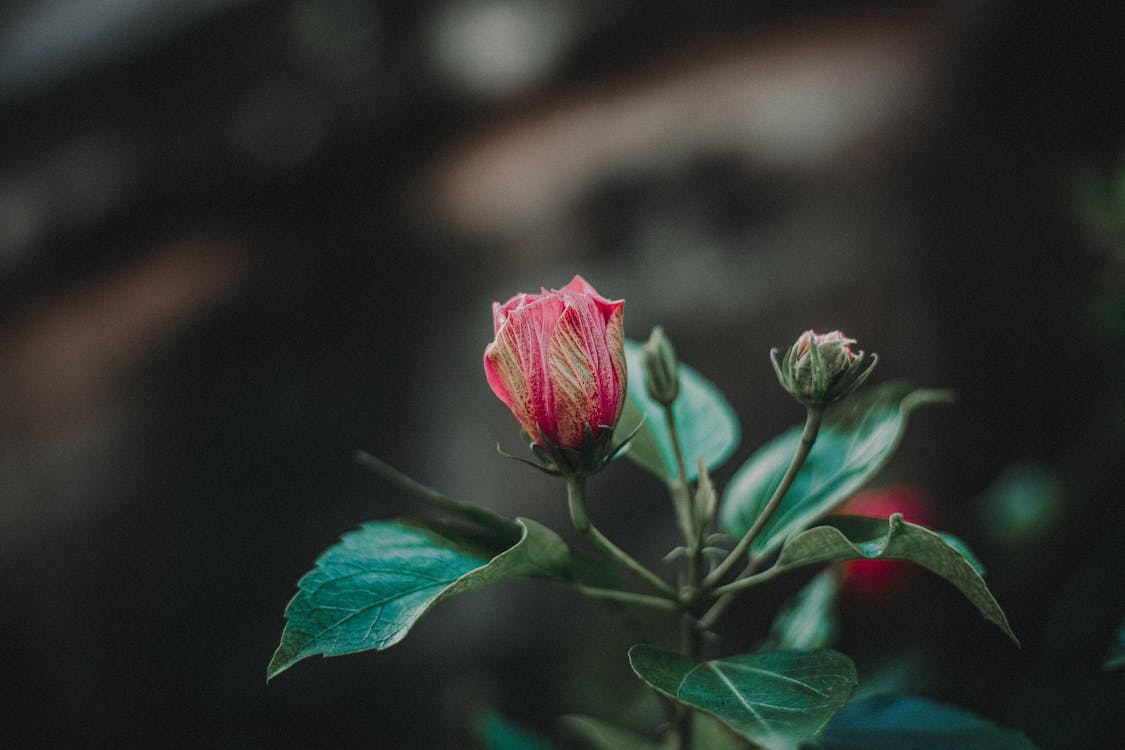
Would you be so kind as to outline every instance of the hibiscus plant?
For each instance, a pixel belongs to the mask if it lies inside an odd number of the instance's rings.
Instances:
[[[628,612],[634,608],[663,611],[675,630],[657,644],[639,643],[620,656],[668,706],[668,721],[640,732],[597,717],[567,717],[572,737],[593,748],[857,748],[1032,747],[1023,736],[953,707],[906,695],[849,701],[859,681],[852,659],[828,647],[821,621],[832,591],[831,579],[815,576],[779,616],[762,648],[749,653],[715,653],[711,638],[730,604],[760,584],[796,568],[854,560],[907,560],[948,580],[1014,643],[1017,639],[983,578],[981,565],[958,539],[892,515],[884,518],[830,514],[873,476],[894,452],[913,409],[949,399],[945,392],[892,383],[860,390],[878,360],[854,350],[855,341],[841,333],[804,332],[781,357],[776,349],[770,355],[780,386],[805,409],[805,422],[759,447],[719,494],[708,474],[728,458],[739,442],[740,426],[727,400],[701,374],[681,363],[659,326],[643,344],[624,339],[622,301],[608,300],[578,275],[562,289],[519,295],[493,307],[495,340],[483,352],[486,382],[519,422],[532,453],[518,459],[561,479],[572,524],[587,541],[575,550],[550,528],[527,518],[508,519],[482,507],[457,501],[406,476],[373,456],[359,453],[359,461],[416,497],[432,512],[424,519],[367,522],[321,554],[286,609],[287,624],[267,672],[270,679],[310,655],[332,656],[387,648],[403,639],[422,615],[444,598],[508,578],[546,581]],[[586,478],[617,464],[622,456],[664,481],[681,542],[658,573],[599,530],[586,498]],[[505,741],[481,738],[486,747],[519,746],[510,732]],[[528,739],[525,747],[548,747],[544,742]]]

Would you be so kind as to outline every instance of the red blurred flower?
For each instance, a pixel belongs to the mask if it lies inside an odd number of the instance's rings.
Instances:
[[[892,560],[851,560],[841,564],[842,577],[841,594],[859,605],[871,605],[902,592],[909,587],[919,574],[919,568],[911,563]],[[937,519],[931,500],[923,491],[910,485],[895,485],[890,487],[859,492],[835,510],[834,514],[876,517],[885,519],[896,513],[901,513],[906,521],[932,527]]]

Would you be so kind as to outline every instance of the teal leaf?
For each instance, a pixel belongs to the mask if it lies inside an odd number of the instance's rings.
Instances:
[[[552,750],[552,745],[524,729],[513,724],[496,712],[490,712],[481,718],[477,726],[478,739],[485,750]]]
[[[896,513],[886,520],[860,516],[837,516],[826,520],[826,525],[814,527],[789,539],[782,548],[776,566],[781,569],[816,563],[858,559],[894,559],[911,561],[943,577],[961,591],[986,619],[995,624],[1018,645],[1018,640],[1012,631],[1004,613],[984,582],[977,563],[938,534],[921,526],[904,521],[901,515]]]
[[[959,708],[920,698],[905,696],[880,696],[851,703],[834,716],[816,740],[807,747],[822,750],[1035,750],[1035,746],[1021,733],[1000,727]]]
[[[689,481],[697,476],[697,460],[702,459],[707,468],[714,469],[725,461],[737,446],[740,439],[740,427],[737,417],[724,395],[709,381],[689,366],[680,364],[680,393],[673,405],[677,431],[682,447]],[[646,390],[640,343],[626,339],[625,348],[627,367],[627,400],[615,433],[616,441],[623,440],[643,419],[644,423],[623,454],[663,480],[675,479],[678,475],[671,439],[667,429],[664,408],[650,398]]]
[[[1106,660],[1102,667],[1105,669],[1117,669],[1125,667],[1125,620],[1123,620],[1116,629],[1113,641],[1107,654]]]
[[[847,656],[831,650],[798,651],[794,650],[753,653],[699,663],[685,656],[639,644],[629,650],[630,663],[637,675],[652,687],[675,701],[710,714],[739,734],[769,750],[791,750],[818,732],[837,710],[845,705],[857,683],[855,666]]]
[[[766,649],[808,649],[826,647],[834,638],[838,627],[834,607],[841,577],[837,569],[830,567],[813,577],[779,613],[772,624],[770,634],[766,644]]]
[[[887,461],[899,443],[910,412],[920,405],[950,400],[947,391],[916,390],[905,384],[891,383],[850,398],[828,411],[809,455],[781,504],[751,545],[751,553],[760,557],[779,548],[786,538],[804,529],[862,487]],[[797,448],[802,428],[793,428],[763,446],[736,473],[726,489],[720,513],[720,526],[733,537],[740,538],[748,531],[780,483]]]
[[[597,718],[583,715],[569,715],[562,718],[563,723],[575,735],[597,750],[658,750],[659,746],[656,742],[631,730],[622,728]]]
[[[692,742],[690,747],[708,750],[746,750],[750,749],[750,744],[720,721],[708,714],[697,711],[691,723],[691,732]]]
[[[322,554],[311,571],[298,581],[298,591],[285,610],[287,621],[279,645],[266,671],[269,680],[301,659],[317,654],[331,656],[385,649],[402,640],[414,623],[442,598],[515,576],[567,580],[571,575],[569,550],[560,537],[532,520],[517,519],[518,537],[510,546],[498,545],[493,529],[486,534],[449,527],[440,531],[399,521],[368,523],[348,534]]]

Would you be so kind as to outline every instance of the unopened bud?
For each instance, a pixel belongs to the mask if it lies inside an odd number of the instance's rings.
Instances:
[[[857,342],[837,330],[821,335],[809,329],[801,335],[788,351],[782,361],[778,362],[776,349],[771,351],[771,360],[780,383],[795,399],[808,406],[822,407],[842,399],[856,389],[868,378],[877,362],[877,355],[872,355],[870,366],[865,369],[861,367],[865,355],[862,351],[857,354],[850,347]]]
[[[652,399],[663,406],[670,406],[679,395],[679,371],[676,353],[661,326],[655,326],[652,331],[648,340],[642,348],[642,359],[645,375],[646,390]]]

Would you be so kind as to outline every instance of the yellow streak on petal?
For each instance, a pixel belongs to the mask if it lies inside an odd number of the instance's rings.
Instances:
[[[564,312],[549,342],[547,358],[548,376],[554,392],[557,421],[557,439],[560,446],[571,448],[579,448],[584,441],[586,424],[598,421],[598,387],[586,339],[591,332],[582,325],[582,314],[577,308],[568,307]]]

